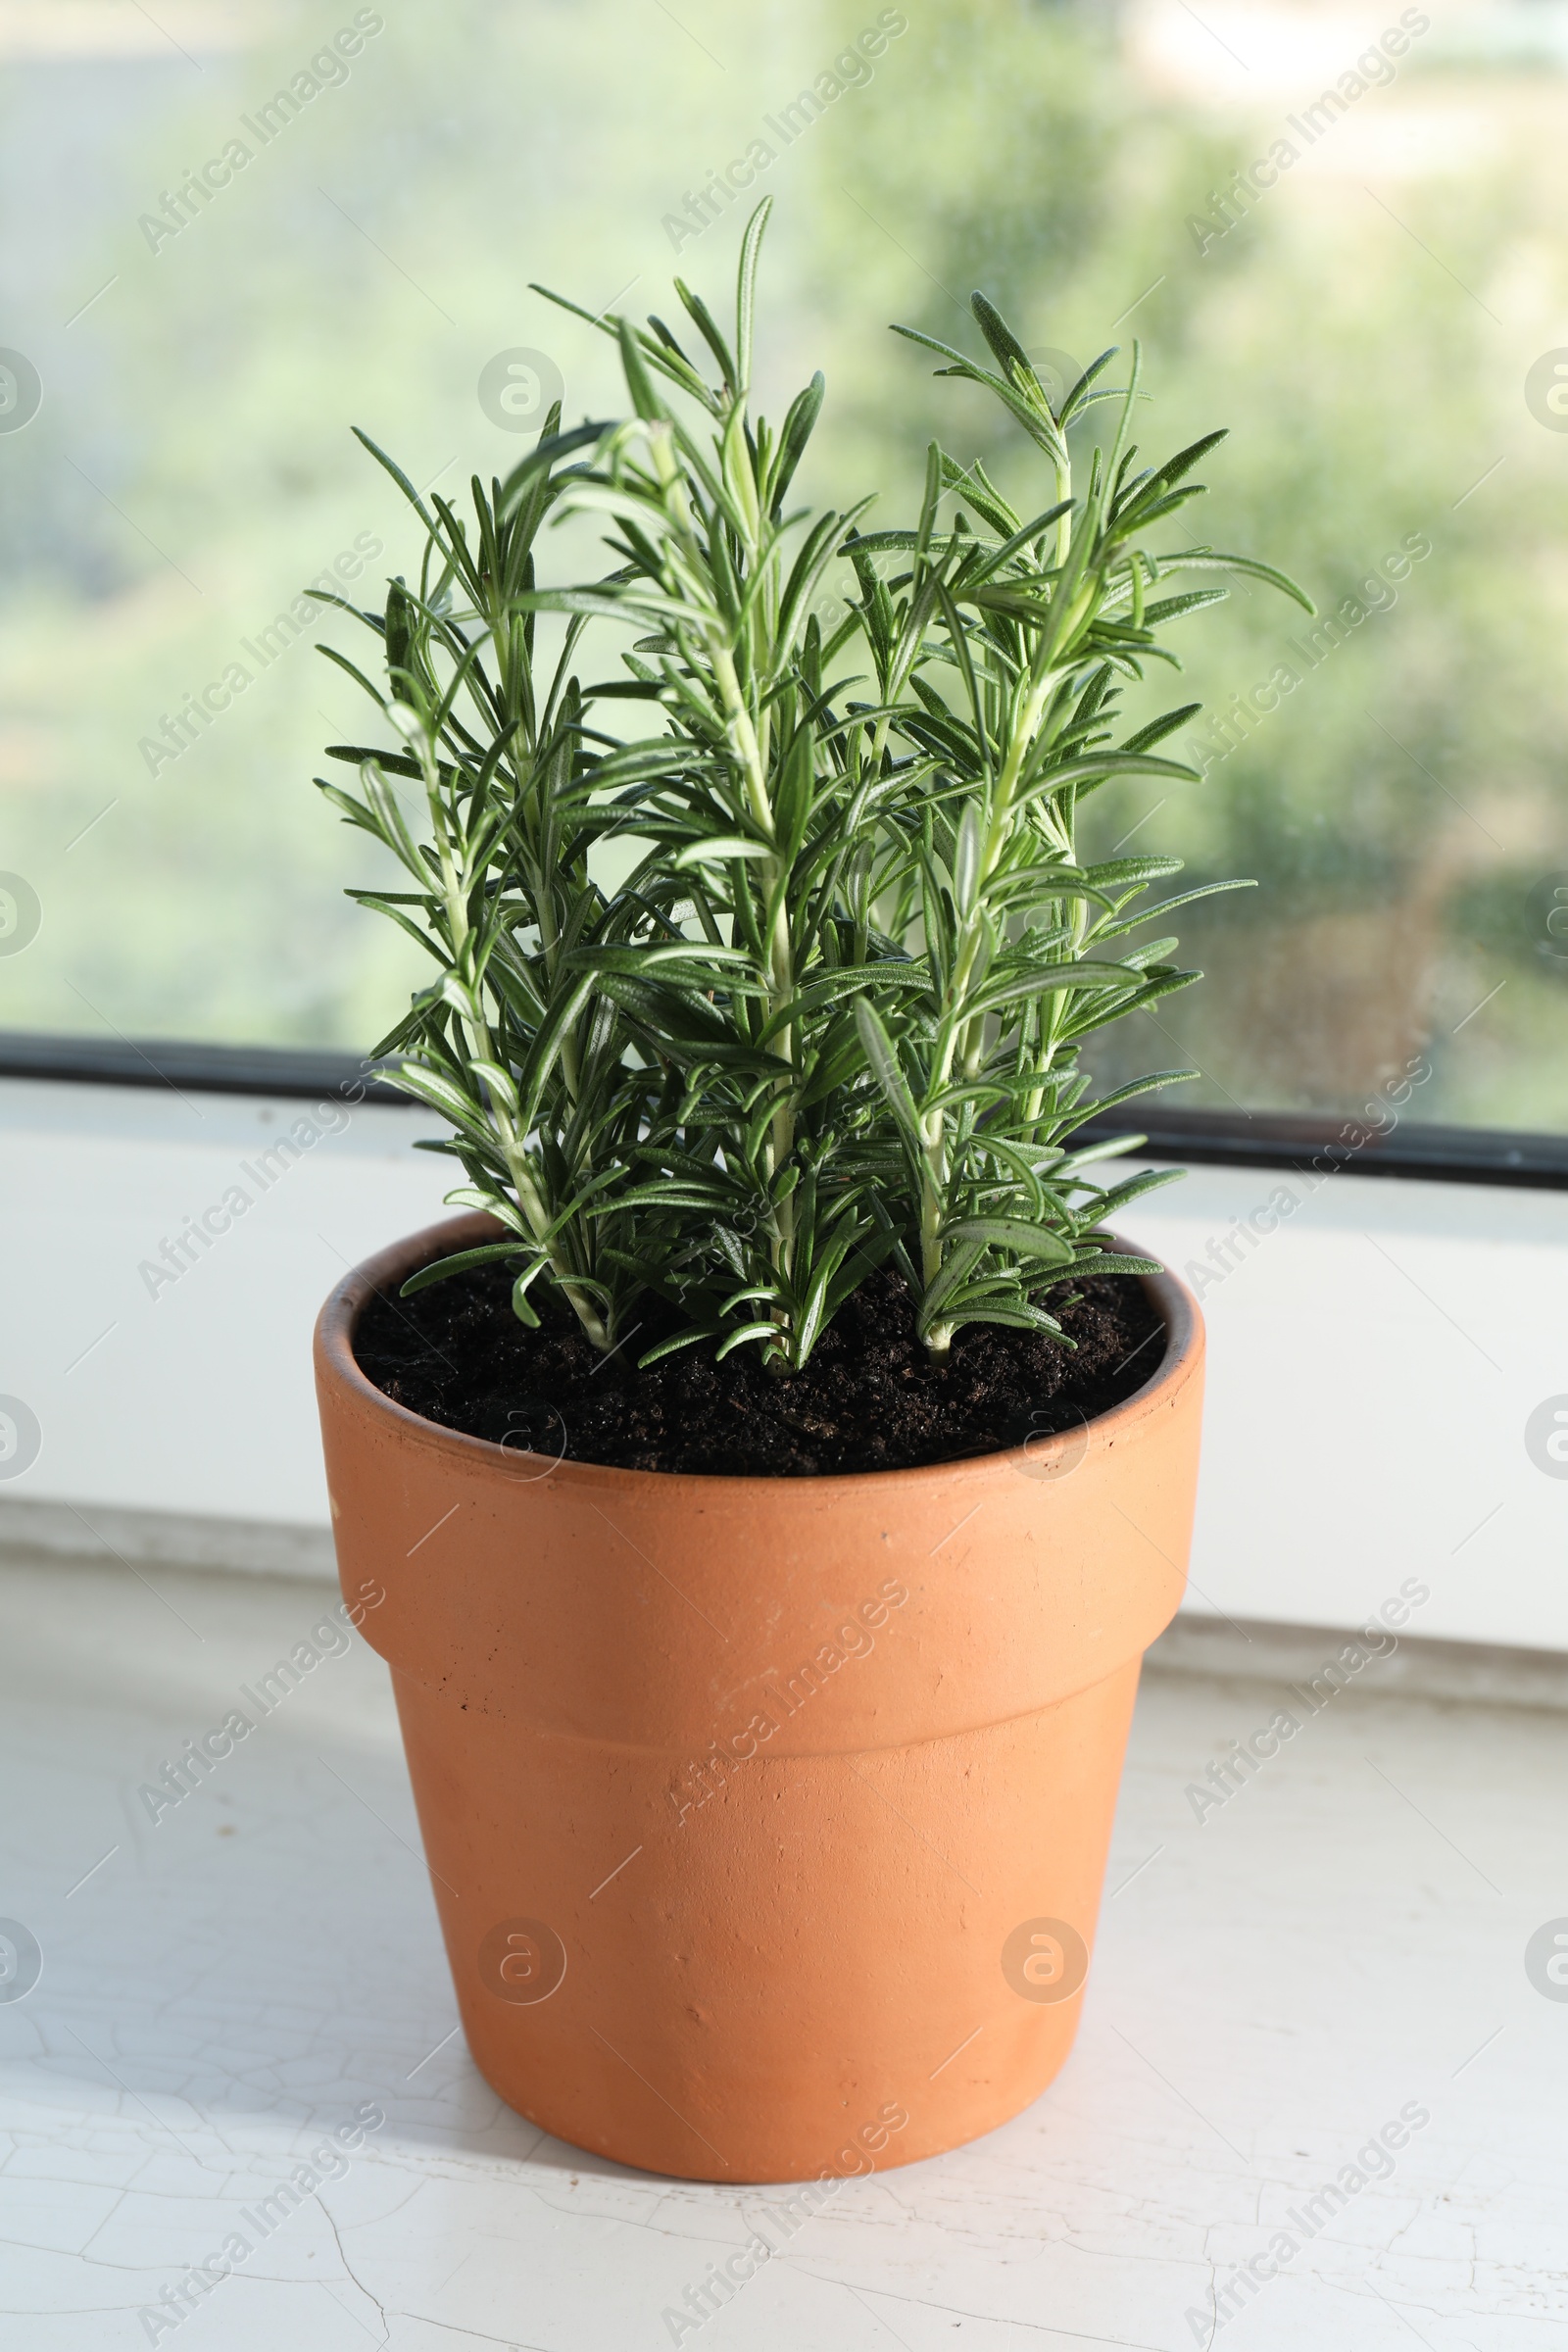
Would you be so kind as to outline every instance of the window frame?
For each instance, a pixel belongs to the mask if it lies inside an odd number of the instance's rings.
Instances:
[[[1268,1167],[1319,1173],[1341,1168],[1381,1177],[1568,1190],[1568,1136],[1402,1121],[1381,1131],[1362,1121],[1299,1113],[1235,1112],[1134,1103],[1114,1119],[1090,1120],[1077,1132],[1080,1145],[1108,1139],[1137,1126],[1148,1135],[1136,1156],[1157,1162]],[[339,1052],[160,1039],[100,1039],[73,1033],[0,1031],[0,1078],[293,1099],[363,1101],[414,1110],[419,1107],[375,1072],[386,1065]]]

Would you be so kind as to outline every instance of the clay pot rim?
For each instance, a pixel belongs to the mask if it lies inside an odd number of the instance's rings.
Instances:
[[[425,1226],[373,1253],[338,1280],[320,1309],[314,1336],[318,1370],[348,1387],[386,1421],[404,1425],[408,1439],[469,1458],[474,1465],[504,1465],[512,1476],[520,1462],[546,1460],[431,1421],[395,1401],[369,1380],[357,1363],[353,1344],[357,1322],[370,1297],[407,1278],[417,1266],[494,1230],[494,1220],[476,1209]],[[779,1489],[860,1488],[887,1494],[958,1475],[1030,1466],[1034,1475],[1082,1434],[1070,1431],[1023,1446],[905,1468],[818,1473],[807,1478],[766,1475],[653,1471],[560,1458],[545,1475],[561,1490],[606,1487],[625,1493],[654,1481],[662,1491],[691,1490],[693,1499],[717,1490],[733,1494],[776,1495]],[[1161,1394],[1193,1370],[1201,1353],[1201,1317],[1193,1292],[1170,1269],[1138,1278],[1166,1325],[1166,1348],[1151,1377],[1127,1398],[1084,1425],[1092,1435],[1109,1444],[1157,1406]]]

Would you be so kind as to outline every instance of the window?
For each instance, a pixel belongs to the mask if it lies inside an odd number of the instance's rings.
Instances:
[[[965,296],[983,284],[1056,370],[1141,338],[1157,452],[1228,422],[1193,535],[1278,562],[1316,598],[1317,621],[1253,582],[1191,624],[1189,674],[1147,691],[1209,706],[1185,739],[1206,772],[1197,785],[1104,792],[1098,846],[1174,847],[1200,880],[1254,876],[1259,888],[1182,916],[1183,955],[1210,977],[1116,1049],[1128,1066],[1200,1066],[1184,1105],[1338,1113],[1413,1075],[1412,1119],[1548,1131],[1568,1128],[1568,787],[1563,776],[1568,416],[1564,238],[1553,176],[1568,119],[1568,11],[1547,0],[1494,0],[1454,15],[1413,7],[925,0],[919,9],[652,7],[638,0],[288,15],[242,0],[167,0],[154,21],[128,0],[19,0],[6,11],[3,181],[9,208],[0,407],[5,560],[0,669],[0,1026],[361,1050],[395,1018],[416,967],[395,934],[340,896],[375,870],[309,787],[325,742],[364,740],[370,708],[313,642],[363,655],[364,631],[303,598],[312,582],[371,602],[417,549],[396,492],[349,434],[361,424],[418,480],[461,500],[468,470],[505,471],[559,384],[569,417],[610,413],[613,355],[527,288],[537,278],[594,307],[665,310],[672,270],[724,299],[742,215],[772,193],[765,371],[773,414],[818,362],[830,396],[807,493],[829,500],[869,470],[893,514],[912,500],[929,436],[1025,479],[986,410],[885,332],[895,318],[973,346]]]

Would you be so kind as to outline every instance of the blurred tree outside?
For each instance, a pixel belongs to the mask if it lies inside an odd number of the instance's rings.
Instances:
[[[325,572],[370,601],[417,546],[395,492],[349,433],[360,423],[425,488],[503,471],[531,444],[477,392],[496,354],[532,351],[564,381],[567,418],[613,413],[609,347],[527,290],[537,278],[590,305],[665,312],[674,270],[725,305],[742,218],[758,192],[776,196],[760,355],[770,414],[821,364],[830,393],[803,496],[840,502],[876,487],[883,521],[912,505],[933,435],[1038,508],[1049,495],[984,406],[886,331],[895,318],[974,348],[966,295],[983,285],[1034,349],[1086,361],[1138,336],[1152,399],[1138,436],[1152,458],[1227,423],[1191,535],[1281,564],[1315,597],[1319,624],[1252,582],[1190,623],[1185,676],[1151,679],[1134,704],[1205,703],[1185,741],[1201,783],[1102,794],[1095,847],[1174,848],[1203,880],[1244,873],[1260,886],[1183,914],[1182,955],[1210,976],[1115,1046],[1114,1073],[1197,1061],[1189,1102],[1349,1111],[1419,1051],[1434,1066],[1410,1115],[1543,1130],[1568,1127],[1568,945],[1547,926],[1568,845],[1562,673],[1568,435],[1526,376],[1568,336],[1568,239],[1551,185],[1568,122],[1560,8],[1494,0],[1410,35],[1389,78],[1355,66],[1400,12],[1333,7],[1050,6],[1039,0],[934,0],[860,70],[832,66],[878,12],[760,4],[740,21],[707,0],[667,13],[620,0],[333,17],[188,0],[158,28],[116,0],[95,13],[11,9],[0,194],[10,216],[0,339],[37,367],[44,404],[23,430],[0,430],[6,551],[0,634],[0,863],[38,892],[43,927],[24,953],[0,956],[0,1026],[363,1047],[392,1021],[415,976],[412,950],[339,895],[371,868],[309,786],[326,741],[363,739],[369,707],[311,647],[364,633],[295,603]],[[667,223],[758,139],[774,149],[749,192],[678,240]],[[206,201],[164,206],[236,136],[254,152]],[[302,74],[318,83],[265,143],[241,126]],[[1289,123],[1347,75],[1363,83],[1310,139]],[[1233,178],[1284,139],[1298,158],[1242,201]],[[820,113],[783,140],[779,111],[811,89]],[[310,62],[360,22],[343,73]],[[593,542],[560,539],[560,563],[595,563]]]

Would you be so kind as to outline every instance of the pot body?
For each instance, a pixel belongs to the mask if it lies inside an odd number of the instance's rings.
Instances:
[[[1081,1431],[1008,1452],[907,1471],[803,1479],[720,1478],[635,1472],[524,1454],[442,1429],[391,1402],[356,1367],[353,1328],[367,1298],[488,1227],[464,1217],[415,1236],[359,1268],[329,1298],[317,1330],[318,1382],[340,1574],[351,1602],[380,1591],[361,1628],[391,1666],[415,1794],[465,2029],[476,2064],[509,2104],[561,2138],[624,2163],[677,2176],[738,2182],[842,2177],[922,2158],[982,2133],[1032,2101],[1061,2066],[1076,2029],[1141,1657],[1179,1604],[1192,1524],[1201,1397],[1201,1327],[1192,1297],[1168,1274],[1147,1284],[1167,1327],[1164,1356],[1142,1391]]]

